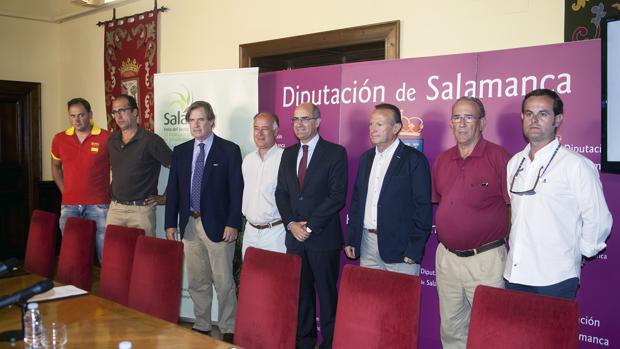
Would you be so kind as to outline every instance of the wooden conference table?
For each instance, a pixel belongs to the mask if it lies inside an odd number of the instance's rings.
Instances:
[[[118,348],[118,343],[124,340],[130,340],[134,349],[147,348],[180,348],[229,349],[238,347],[197,333],[191,330],[90,294],[68,298],[41,302],[39,306],[44,323],[54,321],[66,323],[68,341],[64,348],[89,348],[94,349],[99,348],[114,349]],[[27,274],[4,278],[0,279],[0,296],[10,294],[30,286],[43,279],[39,276]],[[18,305],[0,309],[0,332],[21,329],[21,311]],[[14,346],[7,342],[0,342],[0,348],[24,348],[23,341],[17,341]]]

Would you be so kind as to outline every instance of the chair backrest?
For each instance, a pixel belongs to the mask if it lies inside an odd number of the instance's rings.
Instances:
[[[406,348],[417,348],[419,328],[420,302],[420,278],[415,276],[367,268],[351,265],[346,265],[341,277],[333,345],[334,349],[355,348],[389,348],[393,349]]]
[[[53,277],[55,262],[56,237],[58,226],[58,216],[54,213],[38,210],[34,210],[32,214],[29,228],[24,266],[25,270],[31,273],[37,274],[49,279]]]
[[[128,305],[128,295],[136,243],[139,236],[144,236],[145,233],[143,229],[112,225],[108,225],[105,232],[103,257],[100,275],[99,296],[124,305]]]
[[[500,348],[504,349],[519,348],[535,348],[542,349],[549,348],[578,349],[578,306],[577,301],[485,286],[478,286],[475,291],[469,331],[467,348]]]
[[[58,282],[69,285],[73,285],[86,291],[90,291],[92,286],[92,269],[94,260],[96,223],[92,220],[73,217],[69,217],[66,222],[64,232],[62,238],[61,247],[56,278]]]
[[[183,252],[183,244],[178,241],[166,240],[152,237],[140,236],[137,240],[131,275],[131,279],[129,287],[128,306],[135,309],[174,323],[178,322],[180,303],[182,280]]]
[[[246,251],[242,267],[235,328],[234,343],[245,348],[260,349],[295,349],[301,268],[301,260],[299,256],[280,253],[249,247]]]

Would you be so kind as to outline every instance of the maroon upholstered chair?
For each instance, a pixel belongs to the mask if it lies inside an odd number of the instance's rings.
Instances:
[[[25,270],[31,273],[37,274],[49,279],[53,277],[55,262],[56,236],[58,227],[58,217],[56,214],[39,210],[34,210],[32,214],[29,228],[24,266]]]
[[[295,349],[301,269],[301,260],[299,256],[268,251],[251,247],[246,250],[242,267],[234,339],[234,344],[251,349]]]
[[[124,305],[128,305],[128,295],[136,243],[139,236],[144,236],[145,233],[143,229],[126,227],[114,225],[107,225],[104,240],[104,250],[100,278],[99,296]]]
[[[95,239],[96,225],[95,221],[81,218],[71,217],[67,219],[62,239],[56,280],[61,283],[69,285],[70,284],[90,292],[92,284],[91,281],[95,249]]]
[[[570,349],[578,349],[578,306],[577,301],[485,286],[478,286],[475,291],[470,324],[467,347],[471,349],[484,348],[500,348],[504,349],[521,348],[553,349],[557,348]]]
[[[135,309],[174,323],[178,321],[180,306],[182,279],[183,253],[183,246],[182,242],[144,236],[140,236],[137,240],[131,275],[131,279],[129,287],[128,306]]]
[[[415,276],[367,268],[351,265],[346,265],[341,277],[333,345],[333,349],[384,348],[398,349],[403,348],[417,348],[419,329],[420,301],[420,278]]]

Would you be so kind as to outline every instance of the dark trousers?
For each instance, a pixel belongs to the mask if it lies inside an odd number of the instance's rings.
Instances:
[[[314,349],[317,340],[316,321],[316,297],[318,293],[320,317],[320,326],[323,339],[320,348],[331,349],[335,322],[337,299],[337,283],[339,271],[340,250],[320,251],[308,250],[302,243],[299,249],[291,250],[286,252],[300,256],[302,260],[297,334],[296,347],[300,349]]]
[[[575,299],[576,297],[577,290],[579,286],[579,278],[571,278],[558,283],[547,286],[533,286],[511,283],[505,280],[505,288],[508,289],[527,292],[531,293],[564,298],[571,299]]]

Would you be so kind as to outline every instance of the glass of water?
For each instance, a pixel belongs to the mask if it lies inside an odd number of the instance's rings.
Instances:
[[[60,322],[52,322],[44,325],[44,334],[43,343],[46,348],[52,349],[56,349],[63,348],[67,341],[67,329],[65,324]]]

